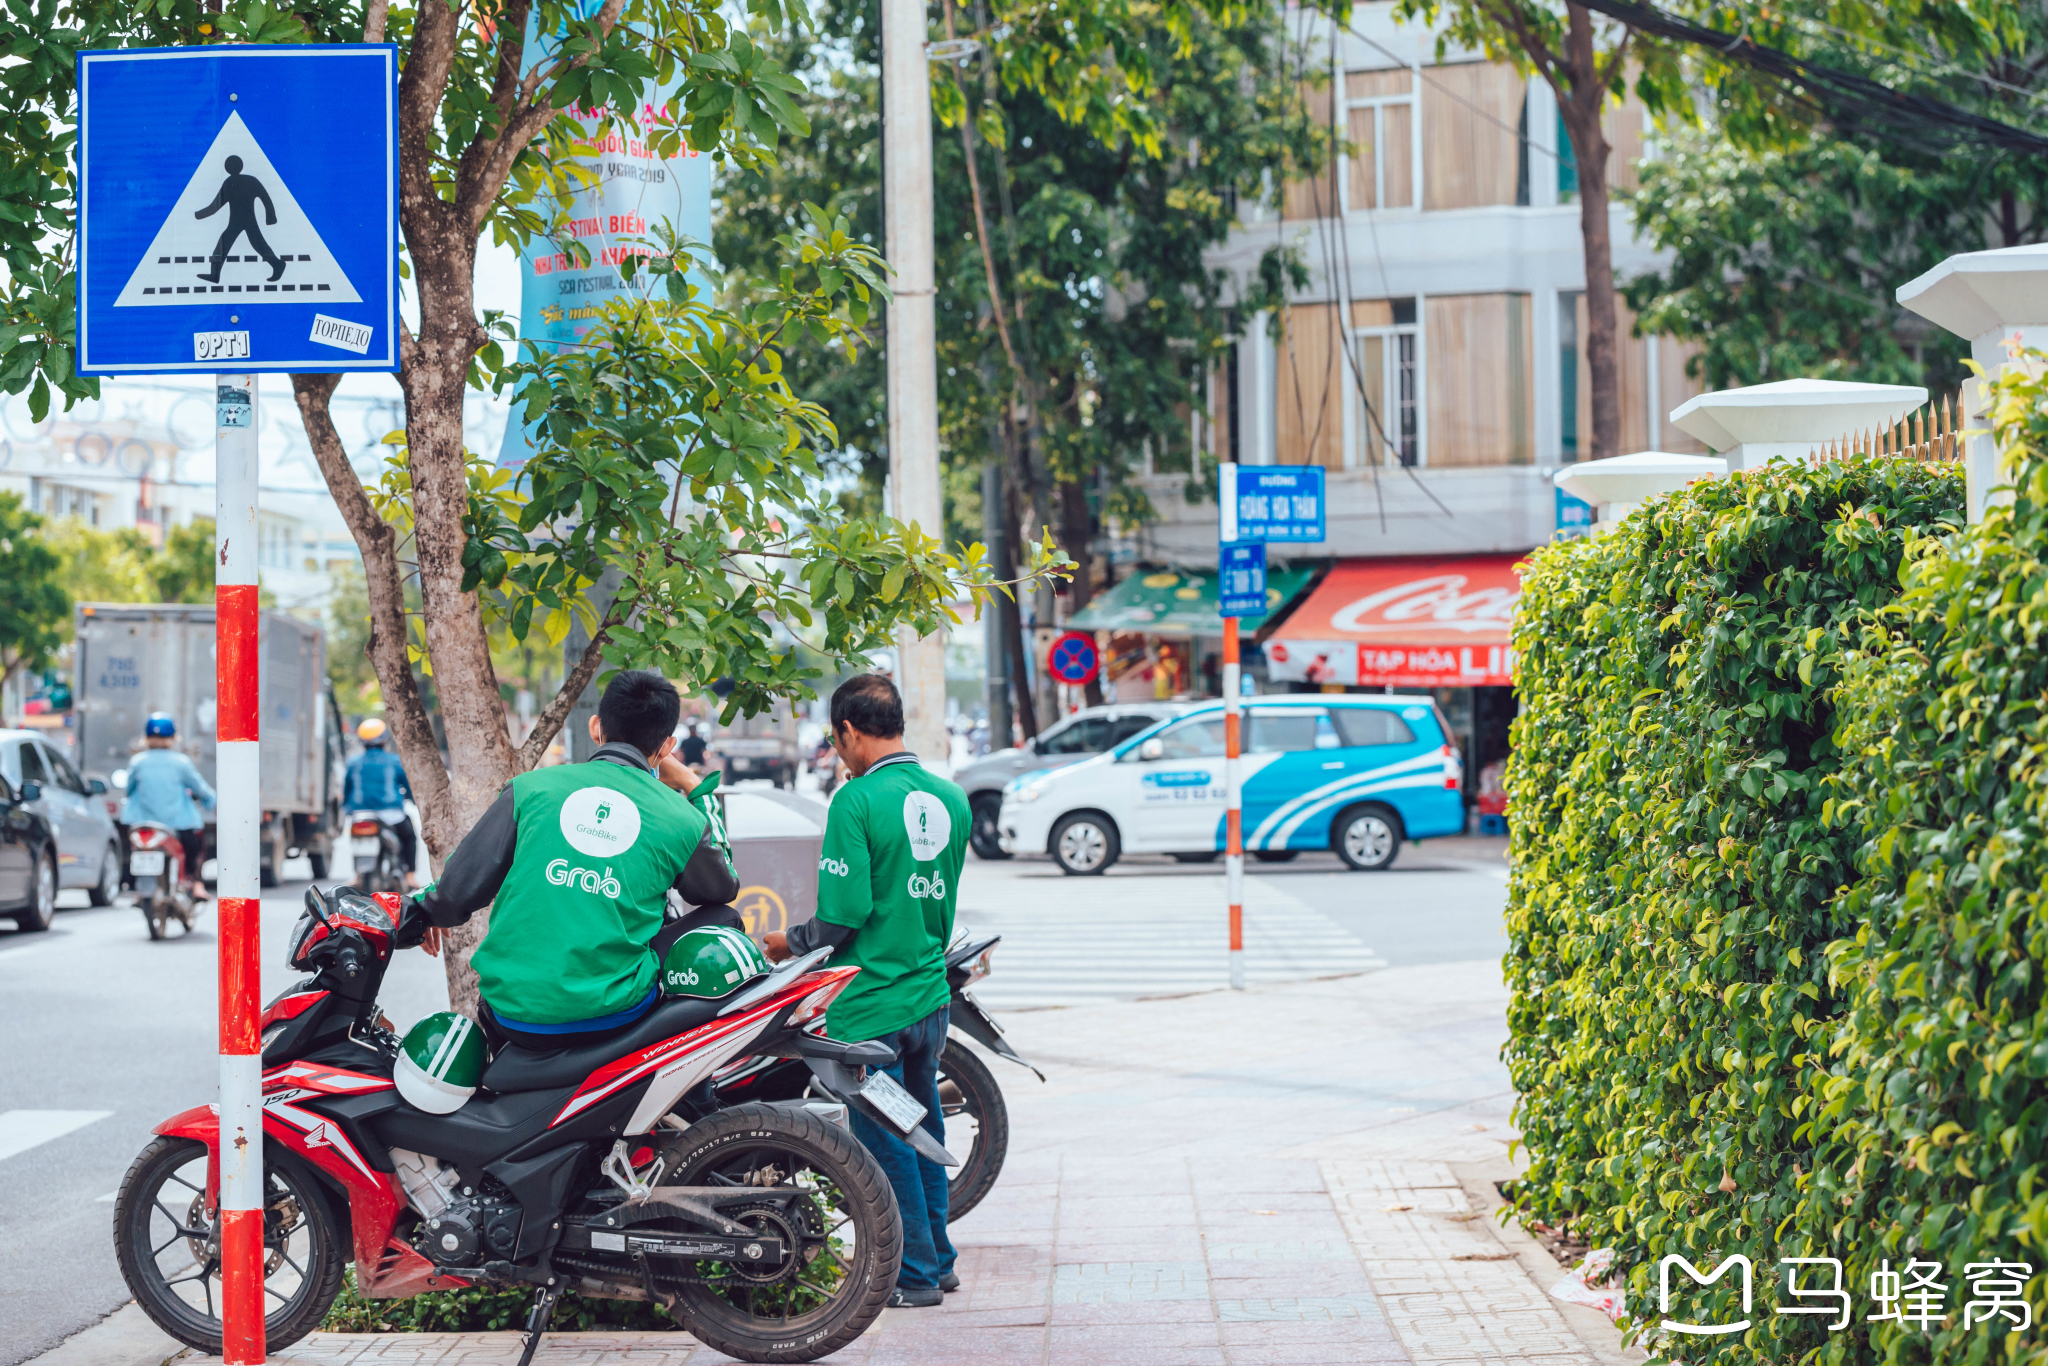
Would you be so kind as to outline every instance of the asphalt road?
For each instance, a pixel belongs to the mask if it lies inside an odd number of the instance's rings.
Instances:
[[[151,943],[141,913],[124,904],[97,910],[85,907],[83,893],[65,893],[54,927],[41,935],[0,928],[0,1366],[16,1366],[107,1314],[129,1298],[114,1260],[111,1196],[157,1123],[191,1106],[212,1101],[217,1091],[216,940],[210,913],[188,937],[174,927],[166,941]],[[438,964],[412,952],[394,962],[382,997],[399,1027],[446,1003]],[[264,895],[263,991],[265,1000],[294,978],[281,959],[306,884],[296,882]]]
[[[216,942],[210,915],[193,934],[150,943],[140,914],[129,906],[87,909],[82,893],[67,893],[52,931],[22,935],[0,920],[0,1337],[0,1366],[16,1366],[112,1311],[129,1298],[112,1255],[112,1194],[156,1123],[192,1105],[211,1101],[216,1093]],[[1250,879],[1285,892],[1316,912],[1300,928],[1311,954],[1317,927],[1335,926],[1391,967],[1499,957],[1506,872],[1499,841],[1461,840],[1406,848],[1393,869],[1375,874],[1349,872],[1332,855],[1306,854],[1286,865],[1252,864]],[[963,877],[963,903],[976,900],[977,875],[1036,890],[1010,914],[1026,914],[1040,895],[1063,910],[1128,904],[1149,883],[1168,896],[1206,903],[1221,871],[1133,857],[1106,878],[1059,878],[1044,859],[983,866],[971,858]],[[992,1005],[1027,965],[1020,949],[1029,937],[1046,978],[1066,980],[1061,957],[1099,968],[1104,955],[1082,925],[1046,935],[1027,925],[1002,927],[1019,938],[987,987]],[[381,1001],[400,1028],[446,1003],[440,966],[419,953],[400,954],[387,978]],[[292,978],[280,957],[306,884],[292,883],[264,897],[263,993],[266,1000]],[[1169,927],[1142,939],[1143,957],[1182,937]]]

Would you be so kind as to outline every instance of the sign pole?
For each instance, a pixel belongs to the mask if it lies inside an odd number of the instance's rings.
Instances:
[[[259,621],[257,574],[258,455],[255,374],[216,375],[217,527],[216,604],[217,656],[217,869],[219,960],[220,1145],[219,1182],[224,1366],[253,1366],[266,1360],[261,1073],[258,1039],[260,946]]]
[[[1229,987],[1242,991],[1246,986],[1243,943],[1243,879],[1244,863],[1241,822],[1240,747],[1241,724],[1239,618],[1227,615],[1224,619],[1222,685],[1225,696],[1226,870],[1229,929]]]

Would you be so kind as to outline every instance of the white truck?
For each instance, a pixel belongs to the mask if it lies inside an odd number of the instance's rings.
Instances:
[[[799,719],[789,702],[777,702],[770,710],[751,717],[735,717],[732,722],[718,727],[710,743],[711,756],[717,760],[726,784],[745,778],[769,778],[775,787],[793,791],[800,762]]]
[[[113,780],[142,746],[144,721],[154,712],[166,712],[176,721],[178,745],[209,783],[215,782],[216,679],[215,612],[212,606],[80,603],[75,610],[74,702],[79,768]],[[306,853],[315,879],[328,877],[335,838],[342,833],[341,800],[346,764],[343,729],[325,674],[324,637],[320,629],[279,613],[263,612],[259,624],[260,758],[263,817],[261,876],[265,888],[279,884],[285,858]],[[210,821],[207,834],[210,857],[213,833]]]

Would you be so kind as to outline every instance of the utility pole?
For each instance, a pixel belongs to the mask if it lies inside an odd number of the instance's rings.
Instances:
[[[882,0],[882,76],[884,124],[885,250],[894,275],[887,325],[886,372],[891,491],[895,518],[941,540],[945,533],[939,472],[934,313],[934,265],[931,125],[925,0]],[[950,773],[950,741],[945,725],[944,637],[915,637],[908,628],[899,632],[897,680],[905,703],[905,745],[925,762]]]
[[[1012,744],[1012,731],[1007,653],[1010,645],[1001,598],[992,598],[984,604],[985,676],[990,751],[1000,750]],[[1002,464],[999,458],[991,458],[983,468],[983,536],[991,565],[1000,567],[1008,562],[1003,547],[1007,538]]]

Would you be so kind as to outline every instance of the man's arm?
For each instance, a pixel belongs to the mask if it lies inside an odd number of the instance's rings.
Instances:
[[[205,208],[195,212],[195,219],[204,219],[219,210],[227,201],[225,181],[212,203]]]
[[[214,809],[216,802],[216,793],[205,781],[188,757],[180,756],[184,769],[183,780],[188,790],[199,799],[201,806],[209,810]]]
[[[721,905],[735,900],[740,890],[740,882],[729,860],[707,831],[672,886],[687,906]]]
[[[445,928],[461,924],[493,900],[512,864],[517,826],[512,784],[508,783],[446,862],[442,875],[419,899],[432,925]]]
[[[818,872],[818,909],[815,919],[792,927],[786,938],[786,952],[791,955],[800,955],[828,945],[836,948],[850,942],[874,910],[867,836],[863,817],[855,801],[844,799],[831,804]]]

